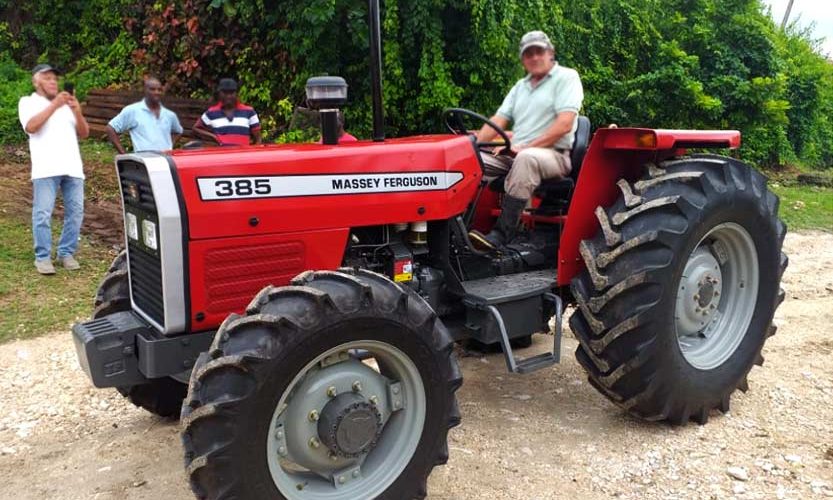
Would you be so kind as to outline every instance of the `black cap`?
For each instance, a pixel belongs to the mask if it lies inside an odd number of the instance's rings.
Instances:
[[[33,75],[45,72],[52,72],[57,74],[61,74],[61,72],[50,64],[43,64],[43,63],[35,66],[32,70]]]
[[[238,91],[238,86],[237,82],[233,79],[229,78],[221,78],[218,83],[218,87],[217,87],[219,91]]]

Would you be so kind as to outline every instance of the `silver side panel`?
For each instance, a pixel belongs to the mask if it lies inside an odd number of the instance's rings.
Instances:
[[[185,308],[184,271],[182,267],[183,259],[181,214],[179,208],[178,197],[167,158],[159,153],[144,152],[117,156],[116,161],[127,159],[143,163],[147,169],[156,205],[159,222],[159,248],[160,254],[165,328],[153,320],[134,303],[131,289],[131,304],[133,309],[163,334],[175,334],[185,332]],[[127,230],[125,226],[125,248],[127,248]],[[124,198],[124,193],[122,193],[122,205]]]

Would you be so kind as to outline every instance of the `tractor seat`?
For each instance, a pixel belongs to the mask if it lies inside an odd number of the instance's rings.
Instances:
[[[591,125],[589,119],[585,116],[579,116],[575,135],[574,144],[570,155],[572,168],[569,177],[554,179],[547,179],[543,181],[536,190],[536,195],[544,199],[551,198],[565,199],[570,197],[577,181],[580,169],[589,144]]]
[[[546,179],[536,188],[535,195],[545,200],[569,200],[576,183],[581,166],[589,144],[591,131],[591,124],[587,116],[579,116],[572,150],[570,155],[572,168],[569,177],[563,178]],[[490,182],[490,189],[499,192],[504,192],[505,175],[496,178]]]

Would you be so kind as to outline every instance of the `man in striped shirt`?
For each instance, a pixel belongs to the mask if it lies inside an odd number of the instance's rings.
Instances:
[[[241,103],[238,98],[238,85],[232,78],[222,78],[218,84],[219,102],[205,111],[195,124],[194,131],[202,139],[214,142],[222,146],[227,145],[245,145],[261,143],[261,129],[259,119],[253,108]]]

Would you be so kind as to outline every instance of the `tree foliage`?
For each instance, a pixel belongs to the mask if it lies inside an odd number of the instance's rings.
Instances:
[[[546,31],[555,42],[559,63],[576,68],[582,77],[586,96],[584,111],[594,124],[634,125],[667,128],[736,128],[744,133],[743,157],[764,166],[796,161],[814,167],[833,165],[833,67],[806,32],[778,29],[757,0],[584,0],[576,2],[531,0],[385,0],[382,8],[384,96],[388,135],[441,132],[440,113],[447,106],[465,106],[489,115],[496,109],[509,87],[523,74],[516,47],[522,33],[536,28]],[[273,137],[284,131],[293,107],[303,102],[303,85],[310,75],[337,74],[345,77],[350,85],[348,128],[367,137],[371,124],[367,13],[367,0],[314,0],[303,2],[268,0],[95,0],[21,4],[0,0],[5,21],[0,24],[0,50],[26,65],[45,59],[74,68],[81,87],[134,83],[141,74],[156,73],[167,81],[171,93],[208,97],[218,77],[233,76],[242,82],[242,98],[257,107]]]

